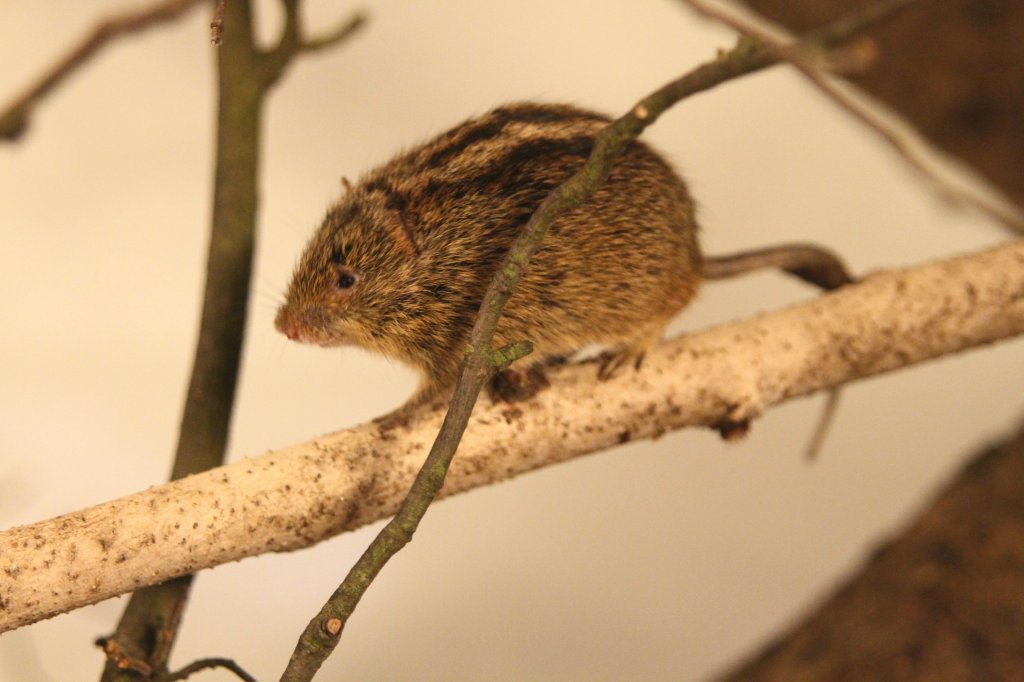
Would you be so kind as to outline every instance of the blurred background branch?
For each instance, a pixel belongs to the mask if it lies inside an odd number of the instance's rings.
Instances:
[[[110,42],[125,36],[141,32],[164,23],[178,19],[206,0],[166,0],[141,10],[128,12],[101,21],[74,47],[69,51],[35,83],[18,96],[0,112],[0,140],[16,140],[22,136],[28,127],[33,109],[44,97],[82,66]]]

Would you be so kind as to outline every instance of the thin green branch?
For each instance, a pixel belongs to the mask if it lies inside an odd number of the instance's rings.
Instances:
[[[489,360],[495,372],[500,372],[507,368],[514,362],[532,353],[533,348],[533,344],[526,340],[512,343],[491,352]]]
[[[96,53],[116,38],[140,32],[159,24],[177,19],[204,0],[165,0],[148,8],[123,14],[100,21],[81,42],[62,57],[33,85],[11,102],[0,114],[0,140],[15,140],[20,138],[27,129],[33,109],[45,96],[86,62]]]
[[[758,45],[743,41],[734,49],[705,64],[642,99],[629,112],[607,125],[597,137],[591,155],[583,167],[542,202],[513,244],[486,291],[471,336],[454,395],[437,438],[398,512],[376,537],[318,613],[305,628],[281,678],[282,682],[302,682],[310,680],[339,642],[345,626],[360,599],[386,562],[410,541],[428,507],[441,488],[481,388],[495,371],[491,342],[503,306],[513,292],[530,259],[558,216],[585,201],[608,175],[613,159],[664,111],[682,99],[774,63],[776,58]],[[860,22],[845,18],[847,34],[839,35],[830,27],[810,35],[809,40],[817,40],[828,34],[832,43],[844,40],[859,30]]]

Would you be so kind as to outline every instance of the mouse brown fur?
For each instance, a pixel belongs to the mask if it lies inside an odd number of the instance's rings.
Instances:
[[[299,261],[275,321],[276,328],[293,340],[325,346],[357,345],[413,366],[423,378],[410,406],[442,396],[453,387],[483,293],[516,235],[545,197],[583,165],[608,117],[568,105],[517,103],[475,117],[369,171],[330,208]],[[763,267],[779,267],[828,289],[849,280],[840,262],[828,252],[812,246],[778,247],[704,262],[698,246],[694,204],[683,180],[660,155],[636,140],[614,162],[609,177],[586,202],[556,219],[497,323],[494,348],[518,340],[532,340],[536,365],[595,344],[611,348],[613,360],[601,366],[605,377],[627,361],[637,362],[659,338],[669,320],[693,298],[704,276],[724,277]]]
[[[597,132],[609,122],[605,116],[566,105],[522,103],[504,106],[469,120],[365,174],[329,210],[298,263],[274,325],[292,340],[326,346],[357,345],[406,363],[421,372],[422,380],[412,404],[428,401],[451,389],[484,291],[515,236],[544,198],[585,163]],[[494,347],[526,338],[534,343],[534,361],[570,354],[589,344],[607,345],[624,360],[637,359],[658,340],[666,324],[697,292],[702,267],[692,200],[683,181],[661,157],[637,140],[615,162],[608,178],[587,202],[557,218],[504,310],[495,334]]]

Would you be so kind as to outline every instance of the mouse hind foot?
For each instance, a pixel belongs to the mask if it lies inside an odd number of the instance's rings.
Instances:
[[[597,375],[599,380],[606,381],[614,377],[625,367],[631,364],[636,371],[640,369],[647,354],[660,340],[665,326],[663,321],[646,328],[639,334],[627,343],[619,345],[600,355]]]

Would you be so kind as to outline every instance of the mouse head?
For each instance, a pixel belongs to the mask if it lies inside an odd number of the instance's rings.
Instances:
[[[416,247],[401,211],[386,193],[365,185],[348,192],[327,214],[322,224],[307,246],[294,272],[283,304],[277,312],[275,323],[277,330],[296,341],[324,346],[357,345],[388,354],[389,326],[395,316],[394,311],[402,308],[405,284],[411,280],[417,256]]]

